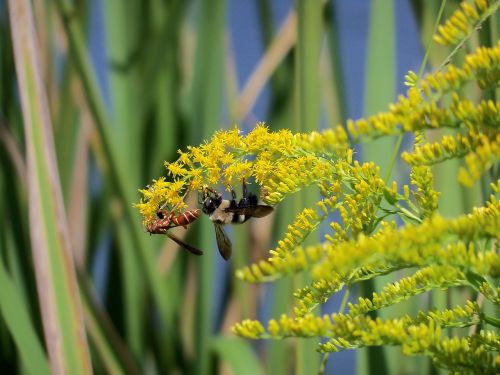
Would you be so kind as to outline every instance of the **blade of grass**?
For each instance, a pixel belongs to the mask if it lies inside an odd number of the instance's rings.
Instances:
[[[269,81],[271,90],[271,108],[268,118],[270,128],[274,130],[289,126],[292,121],[293,115],[292,93],[293,81],[289,77],[293,76],[289,57],[293,46],[296,42],[297,24],[295,9],[289,12],[276,35],[272,35],[273,23],[271,6],[269,2],[260,0],[258,5],[263,41],[266,46],[266,52],[245,85],[245,89],[239,97],[236,105],[240,108],[248,108],[240,112],[241,120],[249,114],[262,89]],[[288,312],[290,305],[290,296],[292,292],[292,283],[290,279],[284,279],[279,281],[272,286],[265,286],[245,285],[238,281],[236,287],[241,313],[243,319],[253,316],[257,313],[257,295],[267,291],[269,303],[264,302],[265,306],[269,304],[270,316],[276,317]],[[250,225],[250,236],[252,245],[250,249],[250,261],[254,262],[263,258],[270,247],[274,221],[280,229],[276,230],[280,237],[285,230],[290,216],[286,215],[281,209],[279,215],[255,221]],[[266,373],[278,375],[290,374],[292,353],[290,344],[280,341],[266,342],[265,359]],[[235,264],[241,264],[245,259],[249,261],[249,256],[245,254],[235,254]],[[291,213],[291,206],[281,207]],[[241,234],[243,229],[238,228],[235,232]],[[246,100],[251,97],[255,98],[245,104]],[[249,295],[256,299],[249,302]]]
[[[296,354],[294,349],[289,341],[283,340],[276,341],[272,340],[265,343],[266,365],[266,370],[268,374],[284,375],[292,373],[295,365],[293,359]],[[271,301],[270,312],[270,318],[274,318],[279,317],[283,314],[289,314],[292,302],[294,289],[293,280],[290,278],[283,278],[269,285],[262,286],[267,289],[267,297]],[[286,231],[292,217],[295,214],[293,205],[290,201],[290,205],[282,205],[276,215],[276,221],[274,230],[277,238],[281,238]],[[292,121],[294,110],[292,96],[290,94],[286,112],[282,112],[283,116],[275,118],[273,124],[276,128],[281,125],[284,127]],[[291,81],[290,86],[294,85]]]
[[[396,85],[396,67],[394,23],[394,1],[374,0],[371,6],[370,24],[368,34],[368,46],[366,62],[365,99],[364,112],[366,117],[386,108],[388,103],[394,101]],[[389,166],[394,143],[394,138],[385,138],[363,145],[363,159],[367,161],[372,161],[381,166],[381,175],[384,177]]]
[[[133,248],[134,244],[127,226],[123,221],[118,223],[117,234],[117,239],[120,249],[120,264],[124,304],[125,337],[128,345],[137,358],[143,358],[144,354],[144,338],[143,327],[145,309],[144,306],[145,299],[144,298],[144,281],[142,278],[141,271],[137,264]]]
[[[271,129],[275,131],[284,128],[289,128],[294,120],[294,97],[289,93],[293,92],[294,85],[293,74],[294,66],[292,63],[291,54],[288,54],[283,63],[278,66],[270,80],[271,94],[271,105],[270,112],[268,116]],[[294,354],[293,349],[289,342],[279,341],[266,342],[265,360],[267,373],[279,375],[289,374],[293,368],[293,364],[290,360]],[[279,280],[271,286],[263,286],[264,290],[269,296],[270,304],[269,308],[270,312],[270,317],[278,317],[282,314],[289,312],[291,303],[291,296],[293,292],[292,280],[289,278]],[[279,238],[286,232],[289,221],[295,211],[292,205],[285,205],[276,213],[275,224],[273,230],[275,237]],[[271,9],[261,11],[262,14],[272,14]],[[263,19],[262,22],[271,24],[269,27],[272,27],[272,21]],[[269,3],[264,4],[260,0],[259,5],[270,7]]]
[[[144,162],[145,175],[148,181],[152,176],[157,176],[159,171],[164,175],[163,162],[175,158],[177,149],[183,148],[186,141],[185,134],[189,124],[184,123],[185,119],[180,112],[180,93],[184,80],[179,60],[180,48],[183,44],[180,38],[182,28],[189,3],[184,1],[176,1],[166,2],[159,0],[150,1],[151,33],[146,44],[146,52],[141,69],[141,82],[140,87],[142,114],[149,104],[154,118],[148,121],[152,135],[147,140],[146,150],[147,158]],[[169,250],[172,260],[168,266],[168,272],[164,272],[166,264],[158,257],[158,271],[165,276],[168,287],[169,300],[175,309],[175,316],[182,316],[184,321],[185,315],[181,308],[186,286],[185,278],[186,272],[185,262],[188,257],[172,240],[163,241],[163,254]],[[186,347],[183,343],[181,324],[175,324],[175,329],[165,338],[172,342],[174,346],[176,364],[180,371],[185,371],[186,365]],[[157,345],[161,354],[166,341]],[[196,202],[188,199],[188,207],[194,207]],[[162,239],[158,238],[157,246],[161,247]],[[186,235],[186,231],[182,229],[182,236]],[[187,242],[192,242],[190,237]]]
[[[180,114],[180,93],[185,78],[179,61],[180,48],[185,46],[180,36],[189,2],[180,1],[166,2],[159,0],[151,1],[150,9],[152,20],[155,26],[153,34],[147,44],[149,52],[144,62],[142,70],[144,76],[141,91],[148,101],[148,96],[156,95],[152,98],[152,110],[154,117],[151,129],[153,136],[148,139],[148,159],[144,169],[148,171],[147,178],[158,175],[158,171],[164,175],[163,162],[175,158],[177,149],[182,149],[193,124],[185,121],[185,117]],[[167,338],[175,343],[175,358],[180,371],[185,372],[187,367],[186,352],[191,349],[189,340],[184,334],[183,328],[189,325],[188,331],[192,332],[192,321],[182,308],[187,286],[186,278],[187,273],[186,260],[196,262],[200,259],[191,259],[175,242],[168,239],[162,243],[162,239],[158,239],[157,245],[162,248],[158,261],[158,271],[166,277],[171,304],[176,307],[175,316],[183,316]],[[179,228],[177,232],[181,237],[188,236],[187,242],[192,242],[193,232]],[[197,194],[192,194],[186,201],[189,207],[196,207]],[[164,344],[159,344],[160,354],[163,349]],[[192,304],[188,307],[196,314]]]
[[[324,12],[326,39],[327,41],[325,51],[322,52],[321,61],[321,73],[324,78],[322,81],[324,96],[323,103],[328,125],[332,128],[338,124],[345,124],[347,119],[347,112],[345,96],[343,72],[340,55],[340,38],[335,21],[335,7],[332,2],[326,2]],[[317,375],[324,375],[329,357],[329,353],[324,353]],[[346,288],[339,310],[343,314],[350,292],[350,288]],[[334,369],[336,366],[335,359],[331,365]]]
[[[252,348],[250,342],[238,338],[230,337],[218,337],[213,340],[212,345],[214,350],[222,360],[224,362],[228,364],[234,374],[243,375],[255,375],[264,374],[264,372],[255,353]]]
[[[241,120],[246,118],[249,113],[252,109],[260,93],[275,70],[283,60],[296,42],[297,36],[297,17],[295,11],[290,11],[279,31],[268,47],[266,52],[250,77],[247,81],[239,97],[237,107],[237,119]]]
[[[201,0],[199,4],[197,19],[197,36],[193,80],[190,97],[191,101],[190,111],[192,115],[191,134],[194,144],[200,143],[204,139],[208,139],[215,130],[219,128],[221,112],[221,100],[224,84],[223,80],[225,15],[226,11],[226,1],[219,1]],[[218,254],[215,248],[198,261],[197,298],[197,310],[195,336],[195,351],[196,355],[195,374],[209,374],[212,367],[211,349],[210,342],[214,329],[214,276],[215,258]],[[208,245],[214,243],[213,225],[208,220],[200,223],[200,237],[203,242],[201,246],[206,252]]]
[[[120,338],[108,316],[95,299],[89,284],[84,274],[79,273],[79,282],[82,292],[82,299],[86,324],[92,344],[96,347],[96,355],[98,355],[109,374],[123,374],[138,375],[140,372],[129,349]]]
[[[40,70],[40,65],[32,12],[30,2],[25,0],[9,1],[9,11],[13,40],[15,63],[23,112],[27,154],[29,211],[31,240],[38,291],[46,340],[52,371],[56,374],[70,373],[75,374],[90,374],[92,370],[83,321],[83,317],[65,217],[53,142],[48,106]]]
[[[27,186],[26,173],[26,165],[23,157],[12,135],[7,128],[7,124],[5,120],[0,113],[0,141],[10,158],[17,175],[21,182],[23,186]]]
[[[88,53],[86,50],[81,28],[76,17],[71,2],[64,0],[57,0],[57,9],[62,19],[69,42],[71,54],[81,80],[89,107],[95,121],[109,168],[110,177],[114,190],[123,206],[123,214],[129,228],[134,247],[135,255],[144,271],[154,299],[160,312],[160,318],[162,323],[158,332],[162,332],[169,327],[173,327],[173,306],[169,303],[168,296],[164,289],[164,280],[159,273],[156,264],[156,258],[151,250],[144,234],[137,215],[134,211],[131,203],[136,200],[134,194],[137,186],[126,178],[125,167],[119,157],[116,149],[117,145],[113,139],[111,132],[112,127],[103,105],[103,101],[92,70]],[[164,348],[165,352],[169,355],[173,352]]]
[[[338,32],[334,21],[335,17],[335,8],[332,2],[326,2],[324,12],[325,28],[327,43],[325,50],[322,54],[321,71],[324,76],[322,83],[324,95],[324,108],[328,119],[328,123],[332,128],[338,124],[345,124],[346,120],[346,105],[344,89],[344,82],[340,56],[340,42]]]
[[[9,277],[2,261],[0,261],[0,298],[0,311],[17,347],[22,363],[28,373],[34,375],[50,375],[51,373],[44,349],[39,340],[32,324],[32,320],[19,290]]]
[[[416,10],[417,21],[420,25],[421,42],[426,46],[426,51],[418,73],[418,77],[422,77],[428,61],[437,66],[444,57],[444,52],[439,49],[433,48],[432,36],[436,31],[439,24],[442,19],[447,0],[442,0],[440,4],[436,2],[416,4],[415,1],[413,5]],[[446,308],[446,302],[445,293],[432,291],[428,299],[424,302],[427,308],[437,308],[442,309]],[[428,374],[444,374],[445,370],[436,368],[428,358],[422,358],[417,360],[415,369],[419,369]],[[412,315],[422,308],[422,299],[412,299]]]
[[[388,103],[392,102],[395,96],[396,82],[395,30],[394,7],[394,1],[374,0],[371,4],[371,9],[369,25],[366,63],[365,96],[364,112],[365,116],[373,114],[386,108]],[[386,354],[386,350],[380,346],[358,351],[357,361],[359,374],[389,373],[395,367],[398,357],[389,363]],[[394,139],[388,137],[363,145],[362,155],[364,161],[372,161],[381,166],[381,175],[385,176],[390,167],[391,151],[394,147]],[[370,296],[374,290],[390,280],[385,278],[374,282],[370,281],[365,283],[364,295]]]
[[[310,131],[319,129],[320,109],[319,64],[320,49],[323,29],[322,20],[323,1],[317,0],[299,0],[297,3],[298,25],[298,32],[296,54],[297,59],[295,72],[297,81],[296,82],[297,88],[295,92],[296,98],[296,121],[295,128],[299,131]]]
[[[179,93],[182,89],[184,78],[179,58],[181,47],[184,41],[180,38],[186,11],[190,3],[184,1],[166,2],[159,0],[153,0],[151,4],[151,15],[155,26],[149,47],[151,51],[142,70],[145,76],[141,90],[143,95],[150,95],[155,94],[153,106],[154,114],[154,136],[151,142],[147,171],[149,171],[148,177],[157,176],[158,170],[163,167],[163,161],[175,157],[176,152],[186,140],[181,138],[184,118],[180,114],[180,97]]]
[[[292,347],[289,342],[272,340],[266,343],[266,369],[268,374],[284,375],[292,373],[294,363],[291,359],[295,355]],[[269,318],[275,318],[285,314],[289,313],[294,289],[292,278],[283,278],[275,282],[271,285],[265,285],[270,303],[270,309]],[[288,94],[284,106],[286,108],[274,108],[271,114],[272,121],[271,124],[273,130],[284,128],[288,125],[293,122],[294,115],[293,96]],[[282,205],[276,214],[276,218],[274,228],[275,238],[281,238],[286,231],[292,217],[295,214],[293,205],[290,201],[290,205]],[[292,92],[293,80],[289,83],[289,92]],[[280,95],[276,92],[275,95]]]
[[[273,214],[268,217],[252,222],[245,226],[235,226],[233,230],[234,240],[233,262],[232,269],[239,269],[248,264],[250,260],[255,261],[262,258],[268,249],[268,244],[272,230]],[[236,322],[252,316],[256,316],[258,300],[257,290],[260,286],[253,285],[231,278],[231,285],[229,290],[233,290],[228,299],[227,306],[220,330],[221,334],[227,334],[232,335],[230,327]],[[238,92],[238,80],[237,63],[231,49],[228,47],[228,55],[226,58],[226,73],[225,75],[227,95],[228,99],[227,103],[229,110],[231,121],[237,123],[241,120],[237,118]],[[228,45],[233,45],[233,41],[229,41]],[[260,228],[256,230],[256,225]],[[250,77],[254,77],[253,73]]]
[[[5,148],[0,148],[0,158],[2,165],[0,179],[0,196],[10,198],[0,204],[0,210],[3,214],[0,218],[0,228],[2,228],[2,235],[0,243],[6,250],[3,254],[6,266],[13,282],[17,287],[23,300],[31,314],[34,308],[30,294],[29,285],[34,285],[34,278],[31,271],[31,261],[29,252],[21,252],[17,249],[29,249],[29,242],[25,223],[27,218],[25,207],[25,201],[27,185],[26,164],[19,146],[7,128],[7,124],[0,114],[0,142],[5,143]]]
[[[324,2],[319,0],[298,0],[296,4],[298,20],[295,75],[296,79],[295,101],[296,114],[295,131],[302,132],[310,132],[319,129],[320,113],[320,88],[319,65],[320,50],[323,33],[323,8]],[[317,373],[319,369],[319,357],[316,351],[316,340],[297,340],[296,367],[294,371],[298,374],[306,374]],[[295,199],[295,213],[306,207],[312,207],[317,199],[314,194],[303,192],[299,199]],[[305,274],[294,277],[295,289],[301,288],[311,279]],[[315,236],[311,236],[305,241],[305,245],[318,242]]]
[[[81,270],[85,268],[86,261],[87,227],[88,206],[87,199],[87,194],[89,162],[89,138],[91,127],[91,118],[82,97],[79,105],[82,110],[80,114],[81,124],[80,128],[78,132],[72,176],[68,196],[68,217],[69,233],[71,235],[75,257],[75,261],[77,268]]]
[[[62,69],[61,78],[58,87],[58,92],[60,96],[58,108],[54,113],[54,139],[55,143],[59,175],[61,180],[61,188],[65,202],[67,203],[73,171],[76,145],[78,141],[78,134],[80,126],[78,121],[79,111],[72,99],[72,93],[76,91],[71,89],[75,87],[75,73],[70,64],[65,64]]]
[[[142,154],[140,146],[142,123],[141,125],[138,108],[140,102],[137,88],[139,79],[139,72],[138,67],[143,55],[136,52],[142,48],[139,33],[143,9],[138,1],[105,1],[103,5],[106,33],[106,57],[111,62],[108,73],[111,96],[111,109],[112,117],[117,125],[112,128],[113,137],[121,147],[116,148],[119,161],[124,161],[127,166],[127,180],[140,186],[142,174]],[[141,268],[136,259],[136,255],[133,248],[134,244],[129,232],[127,223],[121,220],[118,224],[118,241],[121,251],[119,252],[124,303],[126,307],[124,311],[125,337],[132,351],[137,358],[142,358],[144,349],[142,329],[144,318],[144,285],[141,273]]]

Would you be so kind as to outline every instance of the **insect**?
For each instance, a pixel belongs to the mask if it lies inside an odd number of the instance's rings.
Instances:
[[[164,234],[166,235],[180,246],[195,255],[202,255],[204,252],[188,244],[173,234],[169,232],[169,229],[176,227],[181,226],[187,229],[187,226],[196,220],[201,214],[201,209],[188,210],[175,216],[175,207],[169,212],[163,209],[159,209],[157,212],[157,219],[150,223],[148,225],[146,229],[151,234]]]
[[[206,188],[203,194],[202,211],[209,216],[210,220],[214,223],[217,243],[220,254],[226,261],[230,258],[232,251],[232,245],[229,239],[223,229],[223,225],[230,224],[240,224],[245,222],[252,217],[260,218],[269,215],[273,210],[272,206],[258,204],[258,196],[248,191],[245,181],[243,179],[242,192],[242,198],[238,203],[235,191],[231,188],[232,200],[227,200],[223,199],[221,194],[211,189]]]
[[[164,234],[165,230],[167,230],[174,227],[181,226],[187,229],[187,225],[191,224],[193,222],[199,217],[201,213],[200,209],[189,210],[179,214],[175,216],[174,210],[169,213],[165,210],[161,209],[157,213],[158,219],[148,225],[147,229],[149,233],[154,234]]]

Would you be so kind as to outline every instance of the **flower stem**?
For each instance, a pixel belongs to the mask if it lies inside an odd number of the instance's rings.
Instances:
[[[330,352],[326,352],[323,356],[323,357],[318,373],[318,375],[324,375],[324,374],[326,367]],[[349,286],[344,294],[339,310],[339,313],[343,313],[344,310],[349,296],[351,287]]]

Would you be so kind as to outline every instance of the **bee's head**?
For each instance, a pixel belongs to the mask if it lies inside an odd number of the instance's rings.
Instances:
[[[212,193],[214,194],[207,194],[204,199],[202,209],[203,212],[208,215],[212,214],[220,205],[222,202],[222,197],[221,195],[217,193]]]

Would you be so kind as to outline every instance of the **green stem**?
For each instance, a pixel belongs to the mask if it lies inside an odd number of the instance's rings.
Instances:
[[[500,328],[500,319],[485,315],[483,315],[483,317],[484,321],[491,325],[495,326]]]
[[[326,352],[323,357],[318,373],[318,375],[324,375],[324,374],[326,367],[327,362],[330,354],[330,352]],[[343,313],[344,310],[350,293],[351,287],[349,286],[344,294],[339,310],[339,313]]]
[[[393,152],[390,162],[388,170],[386,176],[384,180],[386,186],[390,178],[398,155],[399,155],[399,151],[401,146],[404,135],[405,134],[400,134],[397,139]]]
[[[391,159],[388,171],[384,181],[387,184],[391,176],[395,163],[397,157],[402,143],[403,138],[403,134],[400,134],[396,142],[393,153]],[[427,44],[425,55],[419,68],[417,83],[420,81],[422,75],[429,57],[432,44],[432,34]],[[443,14],[446,3],[446,0],[442,0],[440,8],[433,29],[433,34],[435,33],[438,27]]]
[[[417,84],[419,80],[420,81],[422,75],[425,68],[425,66],[429,57],[433,39],[432,40],[432,35],[434,35],[435,34],[438,27],[443,14],[446,3],[446,0],[443,0],[440,7],[433,29],[433,31],[431,35],[427,44],[426,51],[418,73]]]
[[[470,38],[470,36],[478,30],[487,18],[491,16],[498,8],[500,5],[500,0],[497,0],[497,2],[490,6],[490,7],[483,15],[480,19],[477,25],[462,39],[452,51],[439,66],[436,71],[438,71],[442,69],[450,62],[452,57],[460,50],[461,50],[466,41]]]

